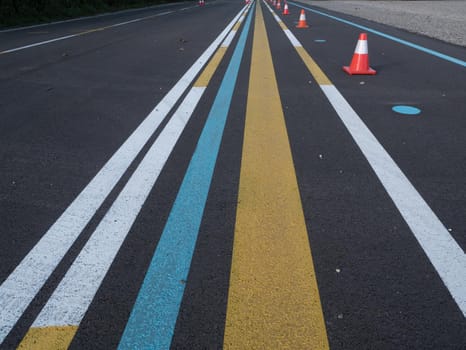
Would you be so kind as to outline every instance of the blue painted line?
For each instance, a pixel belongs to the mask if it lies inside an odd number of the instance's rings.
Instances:
[[[172,339],[177,318],[179,311],[202,218],[230,106],[231,101],[251,22],[252,9],[247,18],[242,32],[202,132],[163,232],[138,295],[118,348],[122,350],[145,349],[169,349]]]
[[[395,37],[365,26],[331,15],[327,13],[310,8],[290,1],[288,3],[307,10],[332,19],[364,30],[396,42],[429,54],[442,59],[459,65],[466,68],[466,61],[461,60],[424,47],[402,39]]]

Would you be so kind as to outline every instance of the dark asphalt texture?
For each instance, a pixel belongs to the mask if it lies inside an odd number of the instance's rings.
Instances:
[[[139,124],[241,9],[243,1],[219,0],[197,8],[194,1],[11,32],[0,32],[0,51],[168,11],[176,12],[0,56],[0,282],[4,281],[35,244]],[[466,342],[466,320],[370,166],[284,34],[267,10],[264,14],[307,226],[331,349],[463,349]],[[280,16],[377,138],[464,250],[466,246],[466,69],[369,33],[370,65],[378,71],[376,76],[347,76],[340,68],[350,63],[360,30],[318,15],[306,13],[310,29],[295,30],[300,10],[290,5],[291,16]],[[172,343],[172,349],[217,349],[222,347],[233,241],[253,30],[252,23],[223,139]],[[145,274],[236,43],[236,36],[170,157],[83,320],[70,349],[116,349]],[[0,348],[15,348],[156,137],[156,132],[99,210]],[[362,19],[332,13],[336,15],[466,61],[466,49]],[[401,116],[390,109],[397,104],[413,105],[423,110],[419,116]]]

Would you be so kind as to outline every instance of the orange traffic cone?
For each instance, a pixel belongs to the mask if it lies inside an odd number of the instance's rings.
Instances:
[[[344,66],[343,69],[345,72],[351,75],[355,74],[362,75],[375,75],[376,71],[369,67],[369,60],[367,38],[367,33],[360,33],[359,38],[350,66]]]
[[[304,9],[302,9],[300,15],[298,25],[297,24],[296,28],[308,28],[308,26],[306,22],[305,12]]]
[[[279,10],[281,9],[281,4],[280,0],[277,1],[276,9]]]
[[[289,15],[290,13],[289,14],[289,9],[286,1],[285,0],[284,6],[283,15]]]

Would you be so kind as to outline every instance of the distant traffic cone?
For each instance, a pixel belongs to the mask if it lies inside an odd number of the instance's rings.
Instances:
[[[302,9],[300,15],[298,25],[297,24],[296,28],[308,28],[308,26],[306,22],[306,18],[304,9]]]
[[[362,75],[375,75],[376,71],[369,67],[369,60],[367,38],[367,33],[360,33],[359,38],[350,66],[344,66],[343,69],[345,72],[351,75],[355,74]]]
[[[284,6],[283,15],[289,15],[290,13],[289,14],[289,9],[286,1],[285,0]]]
[[[281,9],[281,4],[280,0],[277,0],[277,2],[276,9],[279,10]]]

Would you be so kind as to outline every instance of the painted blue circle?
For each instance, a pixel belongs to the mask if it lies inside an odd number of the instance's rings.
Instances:
[[[318,39],[314,40],[316,43],[324,43],[327,41],[324,39]]]
[[[421,110],[418,108],[410,106],[403,105],[393,106],[392,110],[397,113],[407,115],[417,115],[421,113]]]

